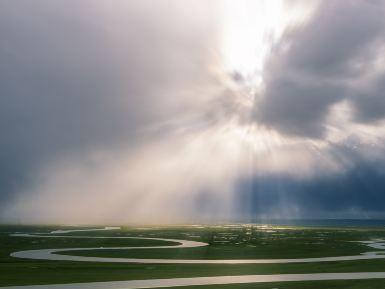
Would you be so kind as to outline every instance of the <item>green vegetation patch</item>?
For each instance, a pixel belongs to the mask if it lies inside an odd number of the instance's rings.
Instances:
[[[34,260],[13,258],[8,255],[16,251],[35,249],[56,248],[87,247],[175,245],[159,241],[136,239],[89,239],[67,238],[34,238],[10,237],[9,234],[17,232],[44,233],[63,228],[55,227],[16,227],[2,226],[0,230],[0,286],[67,283],[146,279],[260,274],[347,272],[376,272],[385,270],[385,259],[336,262],[286,264],[251,264],[229,265],[185,264],[142,264],[106,263]],[[122,231],[78,232],[70,235],[105,236],[132,236],[168,238],[200,241],[210,243],[209,247],[196,248],[204,251],[195,251],[196,257],[193,251],[181,252],[186,249],[147,250],[115,251],[107,253],[121,257],[123,253],[130,257],[136,256],[153,258],[157,256],[163,256],[167,258],[181,258],[181,256],[193,258],[242,258],[267,257],[282,258],[290,256],[300,257],[321,256],[334,256],[356,254],[367,251],[375,251],[362,244],[348,241],[368,240],[374,238],[385,238],[385,230],[376,230],[283,228],[263,228],[250,226],[218,227],[179,227],[157,228],[126,228]],[[297,287],[313,284],[326,284],[328,288],[367,288],[365,287],[332,287],[333,283],[345,285],[344,281],[331,281],[329,282],[318,282],[288,283],[287,286],[298,286],[296,287],[283,287],[287,283],[275,283],[273,287],[265,284],[221,285],[220,288],[320,288],[322,287]],[[385,284],[380,280],[369,280],[367,281],[345,281],[349,284],[373,284],[371,288],[383,288],[377,284]],[[83,252],[99,256],[104,252]],[[224,240],[229,242],[219,243]]]

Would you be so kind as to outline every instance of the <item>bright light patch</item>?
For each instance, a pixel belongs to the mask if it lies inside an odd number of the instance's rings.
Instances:
[[[236,80],[240,80],[251,87],[257,87],[262,85],[264,65],[274,44],[281,38],[284,32],[289,26],[298,24],[306,18],[309,14],[309,6],[299,5],[287,5],[286,1],[282,0],[261,0],[257,1],[251,0],[236,1],[226,0],[224,6],[223,16],[222,45],[222,51],[223,63],[225,71],[233,75]]]

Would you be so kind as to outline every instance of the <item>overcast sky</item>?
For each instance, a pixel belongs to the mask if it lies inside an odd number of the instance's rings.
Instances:
[[[264,1],[240,0],[187,1],[169,0],[150,1],[96,0],[1,0],[0,6],[0,219],[4,222],[62,223],[137,223],[251,220],[258,218],[376,218],[385,216],[385,1],[370,0],[354,1]]]

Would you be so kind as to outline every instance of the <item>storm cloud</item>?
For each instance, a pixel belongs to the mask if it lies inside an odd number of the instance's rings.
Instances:
[[[349,101],[355,110],[354,116],[357,121],[379,120],[384,117],[383,94],[381,83],[385,74],[383,66],[383,51],[385,42],[384,25],[385,6],[383,1],[325,1],[320,3],[310,20],[303,25],[288,31],[275,46],[265,67],[265,93],[260,101],[256,103],[254,116],[256,120],[264,123],[284,133],[312,137],[322,137],[326,132],[328,124],[327,117],[333,105],[344,100]]]
[[[1,102],[0,109],[0,129],[2,133],[0,147],[1,197],[3,201],[20,188],[33,172],[50,159],[69,154],[82,154],[92,147],[129,146],[147,137],[145,130],[157,130],[156,126],[165,126],[181,113],[187,118],[190,112],[185,109],[190,100],[184,97],[211,80],[205,68],[210,61],[210,49],[214,44],[209,37],[215,36],[207,33],[215,24],[207,16],[214,17],[209,8],[191,7],[191,11],[174,2],[156,4],[149,1],[139,1],[128,3],[120,2],[113,5],[104,1],[38,1],[34,3],[27,1],[1,1],[0,6],[0,59],[1,63],[0,72]],[[203,100],[197,96],[193,105],[200,105]],[[194,9],[201,10],[190,16]],[[189,86],[190,92],[184,89]]]
[[[48,223],[139,223],[229,220],[256,216],[305,217],[383,216],[384,204],[385,101],[384,90],[385,68],[385,1],[304,1],[313,8],[302,21],[288,23],[280,36],[272,37],[268,25],[261,39],[270,45],[264,58],[254,61],[263,65],[258,77],[262,84],[254,87],[249,77],[235,67],[227,70],[223,46],[228,33],[228,17],[233,17],[231,5],[245,6],[252,19],[275,17],[278,23],[279,14],[264,15],[246,0],[231,4],[225,0],[203,2],[191,1],[95,1],[55,0],[19,1],[5,0],[0,2],[0,217],[2,221]],[[254,35],[245,35],[240,46],[247,48]],[[295,4],[301,6],[301,1],[285,1],[286,9]],[[244,33],[242,28],[234,27],[235,35]]]

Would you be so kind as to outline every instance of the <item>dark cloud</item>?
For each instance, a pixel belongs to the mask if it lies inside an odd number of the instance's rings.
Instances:
[[[370,57],[371,48],[384,36],[383,32],[384,22],[384,2],[354,1],[349,0],[342,2],[322,2],[309,23],[299,29],[298,33],[294,32],[292,36],[288,32],[288,39],[290,47],[286,57],[288,66],[305,73],[313,74],[318,77],[329,79],[333,78],[342,79],[360,72],[358,67],[355,64],[366,57]]]
[[[384,217],[385,205],[385,168],[382,161],[373,163],[365,162],[363,163],[357,163],[355,167],[340,174],[326,175],[321,175],[312,179],[302,180],[298,180],[285,176],[273,176],[262,178],[258,178],[246,181],[240,185],[238,203],[239,209],[251,218],[265,217],[272,218],[320,218],[329,217],[331,218]]]
[[[342,99],[343,92],[342,88],[334,85],[328,85],[326,86],[321,83],[310,84],[303,81],[288,80],[275,78],[272,84],[268,84],[268,92],[264,99],[255,109],[255,118],[260,121],[284,133],[310,137],[320,137],[324,131],[325,119],[330,105]]]
[[[385,1],[322,1],[308,21],[287,31],[272,50],[263,73],[264,91],[256,97],[251,123],[249,117],[249,95],[242,90],[248,85],[246,79],[236,72],[231,76],[236,87],[229,87],[211,70],[217,56],[221,28],[216,1],[203,5],[196,2],[163,1],[35,0],[2,0],[0,6],[0,210],[4,210],[17,194],[15,210],[10,210],[12,216],[17,212],[26,219],[37,212],[39,216],[56,215],[58,210],[52,206],[45,212],[46,204],[56,204],[59,198],[63,204],[81,203],[75,208],[68,205],[61,210],[60,221],[75,213],[83,215],[93,199],[95,213],[105,208],[106,191],[113,191],[109,197],[110,207],[104,211],[105,216],[125,214],[128,203],[145,215],[150,207],[155,220],[161,214],[172,213],[173,206],[184,214],[189,210],[199,209],[209,216],[215,211],[220,215],[234,198],[239,200],[239,211],[264,214],[279,211],[283,216],[325,214],[354,210],[376,214],[384,211],[385,163],[383,159],[373,162],[343,147],[339,147],[326,138],[330,109],[344,99],[353,109],[352,121],[374,125],[385,117],[384,72],[381,56],[385,45],[384,31]],[[334,169],[331,174],[318,173],[302,179],[302,172],[313,169],[313,162],[326,159],[319,167],[329,168],[329,160]],[[257,178],[249,168],[250,158],[262,159]],[[94,149],[111,152],[102,161],[91,162]],[[295,158],[305,167],[297,174],[283,175],[282,171],[296,169]],[[249,180],[241,180],[235,198],[232,194],[232,184],[247,175]],[[247,145],[259,152],[244,160]],[[322,145],[313,150],[309,137],[323,141]],[[38,184],[35,180],[39,173],[44,175]],[[247,94],[246,99],[236,98],[242,93]],[[139,204],[150,204],[144,210]],[[280,131],[275,134],[265,127]],[[62,157],[71,164],[60,162]],[[345,160],[354,165],[344,166]],[[358,136],[354,143],[361,144]]]
[[[34,171],[49,160],[68,154],[81,154],[94,147],[129,146],[140,141],[146,128],[153,123],[158,125],[179,113],[181,107],[187,106],[183,96],[187,87],[192,90],[195,84],[209,81],[205,70],[210,55],[212,22],[209,17],[210,7],[189,6],[189,10],[177,2],[128,1],[115,1],[113,6],[107,1],[26,1],[15,2],[5,0],[0,3],[0,168],[0,180],[1,184],[0,203],[5,204],[7,199],[34,177]]]
[[[357,91],[353,92],[351,99],[354,109],[355,113],[354,118],[359,122],[368,123],[375,122],[384,118],[385,116],[385,75],[381,75],[372,81],[362,89],[357,89]]]
[[[380,56],[384,44],[385,2],[381,1],[323,1],[308,22],[286,33],[272,52],[265,68],[265,93],[257,98],[254,114],[255,119],[286,134],[322,138],[327,122],[327,117],[332,105],[344,99],[348,99],[353,102],[359,119],[376,119],[384,117],[383,94],[380,87],[377,89],[367,88],[367,85],[359,86],[374,69],[371,65]],[[362,95],[356,95],[359,89]]]

